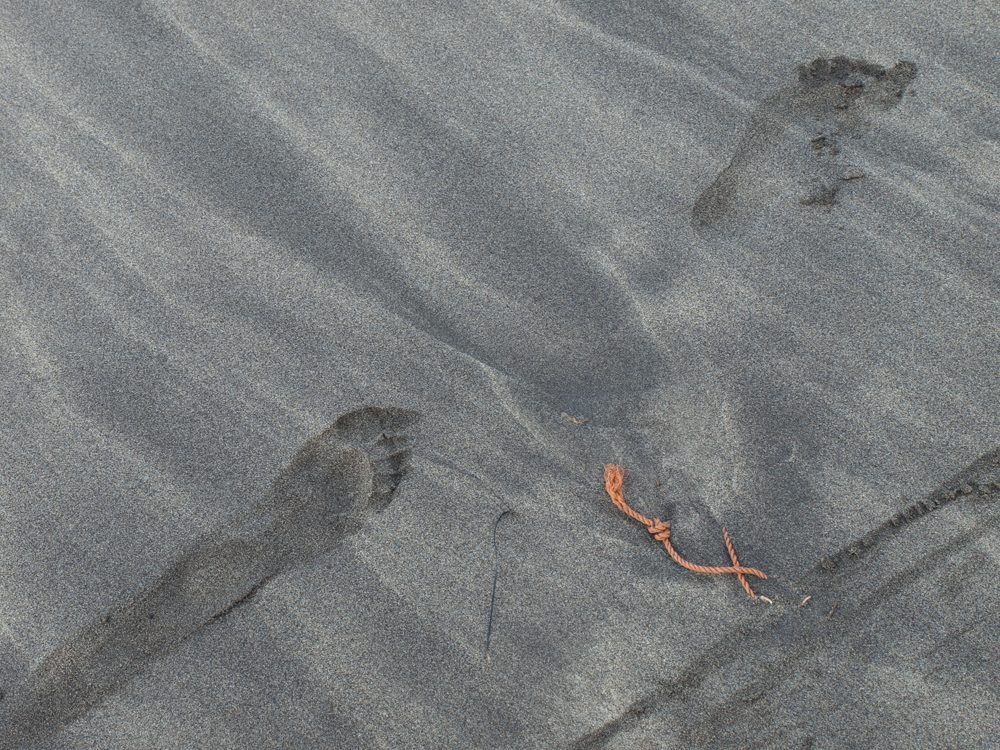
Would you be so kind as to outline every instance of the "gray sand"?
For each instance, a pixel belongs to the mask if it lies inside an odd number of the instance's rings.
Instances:
[[[37,749],[692,747],[844,748],[995,747],[1000,733],[1000,73],[1000,12],[988,3],[720,2],[398,3],[16,2],[0,7],[0,390],[0,747]],[[642,513],[670,520],[677,546],[694,561],[725,565],[721,526],[732,532],[741,561],[770,574],[750,601],[733,578],[685,573],[603,494],[602,465],[613,460],[627,467],[626,496]]]

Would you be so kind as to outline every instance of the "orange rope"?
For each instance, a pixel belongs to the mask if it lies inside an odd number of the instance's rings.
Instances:
[[[648,518],[631,508],[626,502],[623,495],[624,469],[618,465],[610,464],[605,466],[605,488],[613,504],[626,515],[646,527],[649,534],[656,540],[661,542],[668,555],[681,567],[695,573],[716,575],[725,574],[734,574],[750,597],[757,598],[745,577],[752,576],[767,580],[767,575],[758,569],[744,567],[740,565],[727,530],[723,529],[725,544],[733,567],[709,566],[698,565],[685,560],[670,543],[670,523]]]
[[[734,567],[741,567],[735,551],[734,546],[726,529],[723,527],[722,531],[726,548]],[[757,598],[743,573],[737,573],[737,579],[747,594],[752,598]]]

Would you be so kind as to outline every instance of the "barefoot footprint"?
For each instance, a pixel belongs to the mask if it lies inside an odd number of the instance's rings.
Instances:
[[[157,581],[131,601],[109,611],[45,659],[19,695],[7,695],[0,748],[20,748],[53,735],[125,685],[151,661],[175,649],[183,641],[253,598],[271,579],[330,550],[372,515],[386,508],[407,468],[409,452],[405,428],[417,420],[416,413],[394,408],[367,407],[341,416],[330,428],[306,443],[279,475],[269,492],[239,523],[193,545]]]
[[[842,57],[820,58],[799,67],[797,83],[779,91],[757,106],[728,166],[698,198],[692,210],[693,225],[700,232],[734,232],[770,206],[797,202],[805,206],[834,205],[843,183],[863,177],[863,173],[843,160],[843,137],[859,136],[871,129],[873,116],[896,106],[916,76],[916,65],[902,61],[888,69],[865,61]]]

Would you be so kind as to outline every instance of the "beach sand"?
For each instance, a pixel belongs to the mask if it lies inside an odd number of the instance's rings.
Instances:
[[[986,3],[720,2],[268,3],[80,0],[73,3],[8,3],[0,13],[0,399],[0,748],[691,748],[995,747],[1000,731],[1000,239],[1000,11]],[[767,572],[750,600],[732,575],[700,576],[678,568],[641,527],[615,509],[602,487],[605,463],[626,467],[625,498],[644,515],[670,520],[674,542],[688,560],[727,566],[722,527],[731,532],[742,563]]]

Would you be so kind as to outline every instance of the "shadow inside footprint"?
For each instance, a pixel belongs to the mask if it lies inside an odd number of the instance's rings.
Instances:
[[[153,660],[173,650],[186,639],[252,599],[272,578],[331,550],[366,519],[387,506],[406,471],[410,453],[406,431],[418,418],[417,413],[395,408],[367,407],[343,415],[329,428],[305,444],[278,477],[270,490],[241,521],[195,543],[153,584],[130,601],[114,608],[48,656],[19,692],[5,701],[0,748],[22,748],[52,736],[119,689]]]
[[[843,160],[842,138],[861,135],[870,129],[875,115],[895,107],[916,77],[916,65],[902,61],[888,69],[866,61],[839,56],[831,59],[820,58],[798,67],[798,81],[763,101],[752,114],[749,125],[726,169],[700,195],[692,209],[692,223],[699,233],[735,231],[769,207],[778,205],[833,206],[843,184],[863,174]]]

